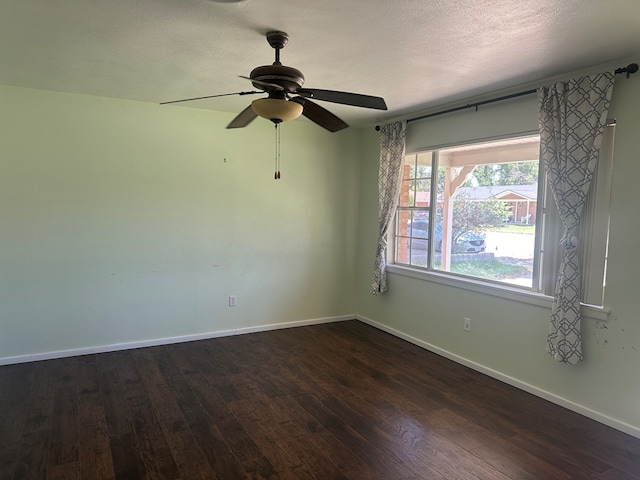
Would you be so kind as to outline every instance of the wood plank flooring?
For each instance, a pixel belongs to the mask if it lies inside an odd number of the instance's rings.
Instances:
[[[0,367],[0,479],[232,480],[237,479],[327,480],[464,479],[517,480],[564,479],[623,480],[640,478],[640,441],[464,367],[356,321],[350,321],[158,347]]]

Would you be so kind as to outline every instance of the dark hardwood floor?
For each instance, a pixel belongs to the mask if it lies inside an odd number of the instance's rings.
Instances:
[[[0,367],[0,479],[172,479],[394,480],[399,479],[594,479],[640,479],[640,441],[464,367],[356,321],[350,321],[158,347]]]

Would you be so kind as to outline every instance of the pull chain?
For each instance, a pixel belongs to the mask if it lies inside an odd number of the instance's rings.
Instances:
[[[281,178],[280,169],[280,136],[279,123],[275,123],[275,168],[274,179],[277,180]]]

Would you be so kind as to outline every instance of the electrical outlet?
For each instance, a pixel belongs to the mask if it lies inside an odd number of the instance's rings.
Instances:
[[[466,317],[464,319],[464,327],[463,327],[466,332],[470,332],[471,330],[471,319]]]
[[[236,295],[230,295],[228,299],[229,307],[235,307],[237,304],[237,300]]]

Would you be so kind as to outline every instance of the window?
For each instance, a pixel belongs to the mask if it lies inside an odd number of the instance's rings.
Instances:
[[[517,137],[422,151],[406,155],[394,237],[394,264],[401,266],[459,276],[552,295],[559,262],[560,251],[558,247],[562,229],[551,193],[544,188],[544,171],[539,162],[539,135]],[[588,204],[583,213],[583,266],[584,270],[583,303],[602,306],[604,290],[613,127],[603,137],[600,165],[592,185]]]

